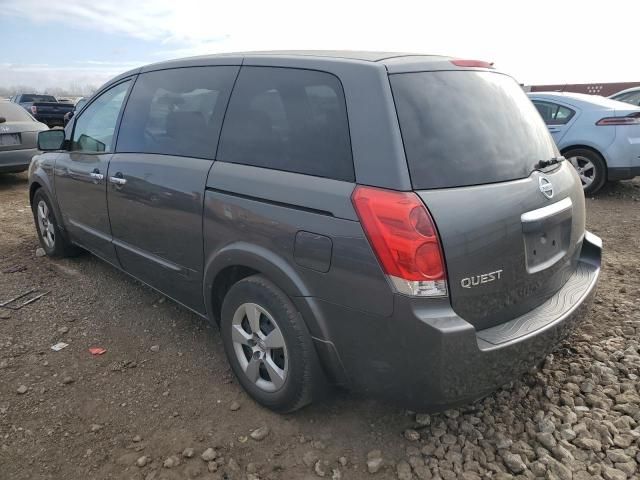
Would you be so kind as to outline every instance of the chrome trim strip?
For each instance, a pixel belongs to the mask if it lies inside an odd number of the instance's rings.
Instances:
[[[558,214],[564,211],[572,208],[572,203],[571,198],[567,197],[560,201],[538,209],[523,213],[521,216],[521,222],[526,223],[539,221]]]

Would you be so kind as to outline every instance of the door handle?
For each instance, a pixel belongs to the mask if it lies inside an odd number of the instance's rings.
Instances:
[[[127,181],[123,176],[121,172],[117,172],[114,176],[109,177],[109,181],[114,184],[118,186],[122,186],[126,184],[128,182]]]

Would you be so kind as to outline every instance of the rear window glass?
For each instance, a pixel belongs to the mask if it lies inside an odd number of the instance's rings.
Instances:
[[[556,155],[552,138],[536,109],[518,84],[508,76],[491,72],[453,71],[390,74],[390,80],[399,120],[413,187],[419,189],[441,188],[482,184],[512,180],[527,177],[541,159],[547,160]]]
[[[126,106],[118,136],[117,152],[151,153],[210,159],[214,158],[224,110],[238,67],[216,66],[214,67],[191,67],[151,72],[140,75],[135,84]]]
[[[19,102],[57,102],[57,101],[54,96],[44,95],[21,95]]]
[[[33,122],[35,121],[31,115],[27,113],[27,112],[22,106],[8,102],[0,101],[0,117],[5,118],[6,122],[22,122],[29,121]]]
[[[562,125],[568,123],[574,115],[574,111],[566,107],[550,102],[546,102],[535,100],[533,102],[538,111],[547,125]]]
[[[263,67],[242,67],[230,101],[220,141],[218,160],[348,181],[354,181],[354,174],[348,125],[344,94],[339,80],[329,73],[298,69]]]

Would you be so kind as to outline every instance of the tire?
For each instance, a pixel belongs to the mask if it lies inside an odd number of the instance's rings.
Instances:
[[[299,313],[285,293],[262,275],[255,275],[240,280],[230,288],[222,303],[221,322],[221,334],[227,358],[236,377],[248,394],[261,405],[279,413],[285,413],[297,410],[310,403],[324,388],[324,380],[310,335]]]
[[[57,258],[74,256],[78,254],[79,249],[70,243],[68,239],[61,230],[59,220],[56,216],[50,200],[42,188],[35,191],[32,202],[32,211],[37,232],[40,244],[48,256]]]
[[[569,150],[564,153],[564,157],[572,164],[580,177],[585,195],[592,195],[599,191],[605,184],[607,175],[607,169],[605,161],[601,155],[591,150],[578,148]]]

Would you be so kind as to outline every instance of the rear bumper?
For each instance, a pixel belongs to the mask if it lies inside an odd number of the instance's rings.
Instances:
[[[454,313],[447,300],[415,300],[397,294],[393,316],[379,317],[319,301],[314,309],[328,325],[329,340],[316,340],[316,346],[325,365],[337,378],[343,378],[350,387],[367,395],[386,399],[412,409],[435,411],[467,403],[483,397],[541,362],[584,317],[594,295],[600,270],[601,240],[587,232],[576,272],[554,296],[534,310],[509,322],[484,330],[479,331]]]
[[[608,168],[607,173],[607,179],[611,181],[632,179],[633,178],[640,175],[640,165],[633,167],[612,167]]]
[[[38,149],[32,148],[30,149],[24,149],[5,151],[0,151],[0,173],[7,173],[23,171],[27,169],[33,156],[39,153]]]

